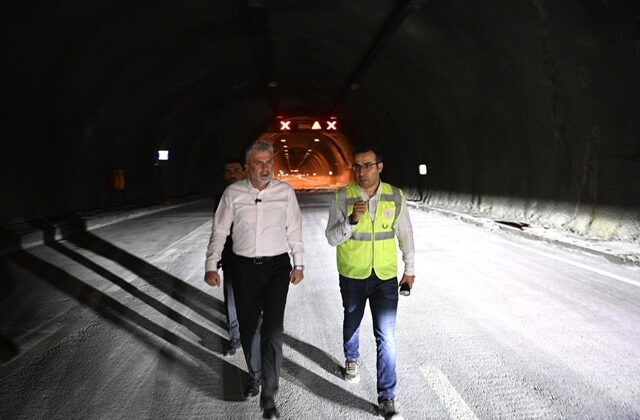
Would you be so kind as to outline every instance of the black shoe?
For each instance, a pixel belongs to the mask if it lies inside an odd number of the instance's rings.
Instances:
[[[277,408],[274,405],[274,407],[266,409],[263,412],[263,419],[271,419],[271,420],[280,418],[280,414]]]
[[[398,413],[395,407],[395,403],[393,399],[387,399],[379,402],[378,413],[381,416],[385,418],[385,420],[400,420],[404,418]]]
[[[223,353],[223,357],[224,355],[225,357],[235,355],[237,351],[241,344],[239,339],[234,339],[229,342],[229,343]]]
[[[260,386],[259,381],[255,380],[251,380],[245,389],[243,393],[244,398],[247,399],[254,398],[260,394]]]

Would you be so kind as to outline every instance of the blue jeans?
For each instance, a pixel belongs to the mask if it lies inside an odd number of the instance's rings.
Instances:
[[[340,276],[340,289],[342,297],[344,311],[343,334],[344,352],[346,361],[357,361],[359,357],[359,334],[361,321],[363,317],[367,299],[369,300],[373,323],[373,332],[376,340],[377,352],[377,381],[378,401],[386,399],[394,399],[397,380],[396,371],[396,354],[395,331],[398,300],[398,279],[380,280],[374,273],[368,279],[360,280]]]

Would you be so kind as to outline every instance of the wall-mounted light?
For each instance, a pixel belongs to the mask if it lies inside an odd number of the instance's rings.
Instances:
[[[422,175],[426,175],[427,173],[427,165],[425,164],[419,164],[418,168],[419,170],[419,174]]]
[[[169,151],[167,150],[158,150],[158,158],[156,158],[160,161],[168,161],[169,159]]]

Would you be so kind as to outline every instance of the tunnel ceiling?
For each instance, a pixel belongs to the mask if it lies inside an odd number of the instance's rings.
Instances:
[[[277,116],[337,116],[343,135],[353,143],[377,143],[385,150],[385,178],[409,187],[418,185],[417,163],[428,163],[430,188],[470,195],[512,196],[636,206],[640,180],[619,184],[638,168],[640,19],[637,2],[451,1],[445,2],[373,0],[323,1],[210,0],[206,1],[114,1],[4,2],[2,17],[2,93],[8,107],[1,124],[6,143],[3,195],[6,203],[1,220],[35,217],[165,194],[178,195],[219,187],[219,166],[228,155],[239,155],[246,144],[266,132]],[[113,168],[126,169],[128,197],[116,198],[105,182]],[[164,148],[171,150],[172,163],[163,166],[154,161],[155,151]]]

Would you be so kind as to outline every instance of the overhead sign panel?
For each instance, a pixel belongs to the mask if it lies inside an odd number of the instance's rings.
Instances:
[[[301,132],[306,131],[338,131],[337,125],[338,121],[334,116],[328,119],[302,119],[298,118],[292,119],[277,119],[277,126],[279,131]]]

